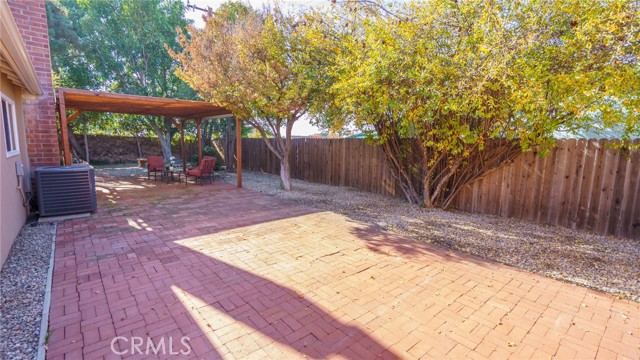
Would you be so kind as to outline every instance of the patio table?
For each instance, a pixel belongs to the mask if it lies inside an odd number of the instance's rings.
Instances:
[[[169,182],[175,181],[174,173],[178,172],[175,170],[177,169],[169,169],[165,168],[162,173],[162,180],[166,182],[167,183],[171,183]]]

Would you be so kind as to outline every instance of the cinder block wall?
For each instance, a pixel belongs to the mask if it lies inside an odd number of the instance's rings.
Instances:
[[[38,97],[23,97],[24,101],[23,105],[26,130],[26,138],[30,169],[32,170],[40,166],[60,165],[60,156],[58,136],[56,125],[55,104],[55,98],[52,80],[50,53],[45,0],[8,0],[8,4],[26,48],[33,64],[44,94]]]

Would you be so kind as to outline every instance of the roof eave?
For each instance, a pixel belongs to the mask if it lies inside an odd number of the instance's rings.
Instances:
[[[36,96],[44,95],[44,93],[31,60],[17,28],[17,26],[6,1],[0,1],[0,34],[3,34],[0,38],[0,52],[2,56],[12,69],[21,82],[21,84],[16,84],[22,87],[29,93]]]

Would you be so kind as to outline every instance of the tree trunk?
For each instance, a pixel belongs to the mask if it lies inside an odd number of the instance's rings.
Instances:
[[[234,136],[231,140],[230,138],[229,146],[228,155],[226,155],[226,159],[228,159],[227,164],[231,166],[231,169],[236,169],[236,163],[235,161],[237,160],[235,154],[236,140]]]
[[[280,175],[282,183],[283,189],[287,191],[291,191],[292,187],[291,184],[290,167],[288,159],[286,157],[283,159],[281,159],[280,164]]]
[[[430,175],[425,175],[422,180],[423,192],[423,206],[427,208],[429,208],[433,207],[433,205],[431,199],[431,186]]]
[[[165,163],[171,162],[170,161],[171,156],[172,158],[171,145],[171,138],[170,133],[171,132],[167,131],[166,136],[159,136],[159,138]]]
[[[224,141],[225,147],[224,152],[225,150],[225,163],[227,167],[227,171],[231,170],[235,168],[235,141],[233,121],[232,120],[228,120]]]
[[[136,131],[134,134],[134,135],[136,142],[138,153],[138,158],[142,158],[143,154],[142,156],[141,146],[140,142],[139,135]]]
[[[203,121],[202,132],[202,136],[203,148],[207,146],[212,146],[213,144],[212,138],[213,120],[208,120],[204,122]]]
[[[172,155],[171,150],[171,134],[170,127],[164,134],[154,122],[150,122],[150,123],[160,142],[164,160],[165,164],[169,162]]]
[[[212,140],[210,145],[221,155],[222,161],[226,163],[226,159],[224,151],[220,147],[217,142],[217,141]]]
[[[83,135],[84,139],[85,155],[85,159],[88,164],[90,161],[89,151],[87,135],[87,125],[86,121],[83,125]]]
[[[392,174],[397,181],[399,181],[400,187],[408,202],[415,204],[420,204],[420,198],[411,180],[411,177],[404,164],[400,161],[397,153],[399,150],[394,148],[388,141],[382,145],[384,154],[387,161],[391,166],[392,170]]]
[[[227,127],[225,131],[222,136],[222,145],[225,159],[225,163],[227,171],[229,171],[232,167],[231,162],[232,164],[233,160],[230,156],[229,147],[230,139],[228,138],[229,130],[229,123],[227,123]]]
[[[441,206],[445,203],[446,197],[443,197],[443,193],[445,186],[449,180],[455,173],[461,160],[457,160],[454,164],[450,166],[446,172],[442,171],[445,175],[437,182],[436,186],[431,195],[428,205],[425,201],[425,206],[432,207],[436,205]],[[424,197],[427,199],[428,195]]]
[[[74,134],[71,127],[69,125],[68,130],[68,132],[69,142],[72,149],[76,156],[76,158],[78,158],[78,154],[83,153],[82,149],[83,150]]]

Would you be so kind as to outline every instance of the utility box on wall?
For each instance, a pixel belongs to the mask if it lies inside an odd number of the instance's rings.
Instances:
[[[85,165],[79,165],[75,166],[62,166],[40,167],[35,170],[38,202],[40,216],[54,216],[92,212],[97,208],[94,171],[93,167]]]

